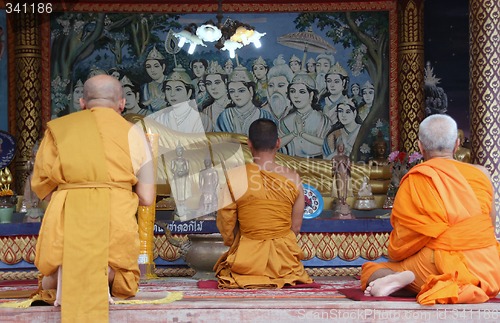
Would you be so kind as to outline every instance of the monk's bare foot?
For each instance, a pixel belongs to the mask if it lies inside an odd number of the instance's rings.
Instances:
[[[57,278],[56,297],[56,298],[54,302],[54,306],[56,306],[56,307],[61,305],[61,301],[62,283],[62,266],[60,266],[58,267]]]
[[[111,295],[109,285],[108,287],[108,301],[110,305],[113,305],[114,303],[114,301]]]
[[[375,280],[369,283],[364,292],[365,296],[370,296],[381,297],[390,295],[395,292],[403,288],[408,285],[414,281],[415,277],[414,273],[410,271],[404,271],[382,277]]]

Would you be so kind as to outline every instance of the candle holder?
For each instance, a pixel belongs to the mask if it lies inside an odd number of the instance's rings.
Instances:
[[[140,240],[140,252],[138,261],[141,274],[141,279],[150,279],[157,278],[155,273],[154,252],[154,229],[156,210],[156,198],[152,205],[148,206],[139,206],[138,211],[139,236]],[[152,134],[149,130],[146,136],[152,152],[152,158],[154,173],[155,193],[156,195],[156,188],[158,151],[159,135],[157,134]]]

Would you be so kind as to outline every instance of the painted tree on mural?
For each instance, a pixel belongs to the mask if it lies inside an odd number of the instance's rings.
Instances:
[[[180,26],[176,21],[178,15],[168,15],[140,14],[132,15],[124,14],[84,13],[65,13],[54,19],[55,23],[51,26],[52,30],[52,48],[57,49],[52,51],[51,58],[52,75],[66,79],[70,77],[75,63],[83,60],[99,49],[106,48],[115,56],[117,64],[121,64],[123,50],[127,49],[129,57],[134,57],[138,59],[143,56],[148,45],[156,40],[155,31],[163,32],[171,28],[175,28]]]
[[[326,35],[336,44],[340,44],[346,48],[353,48],[351,56],[348,62],[351,73],[355,76],[364,70],[368,73],[375,87],[375,99],[372,110],[363,123],[370,125],[374,123],[381,112],[389,106],[389,21],[387,12],[372,12],[341,12],[327,13],[315,12],[299,14],[295,20],[296,28],[302,31],[315,24],[322,30],[326,30]],[[359,148],[370,131],[371,127],[361,127],[354,146],[351,157],[356,161]]]

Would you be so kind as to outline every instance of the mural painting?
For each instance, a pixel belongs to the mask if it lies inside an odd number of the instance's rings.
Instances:
[[[257,118],[269,118],[278,124],[282,144],[281,151],[292,156],[330,159],[337,154],[337,147],[341,144],[354,161],[367,161],[374,157],[374,143],[384,141],[387,154],[391,147],[390,100],[390,48],[389,11],[353,11],[349,12],[258,13],[230,13],[230,18],[247,23],[266,35],[261,39],[262,47],[256,48],[251,44],[237,50],[234,58],[211,43],[196,47],[192,55],[187,53],[188,47],[180,48],[175,34],[191,24],[199,24],[214,18],[214,14],[84,13],[55,13],[51,15],[51,45],[52,119],[80,110],[78,100],[82,95],[83,84],[88,77],[98,74],[113,75],[122,82],[127,101],[124,114],[152,115],[158,121],[172,124],[178,121],[177,128],[184,132],[215,132],[220,131],[247,134],[249,125]],[[187,117],[181,122],[171,113],[161,113],[165,109]],[[200,120],[199,125],[191,120]]]

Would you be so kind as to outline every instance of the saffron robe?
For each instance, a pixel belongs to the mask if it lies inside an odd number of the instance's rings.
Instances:
[[[111,290],[113,296],[124,298],[133,296],[137,293],[140,274],[138,266],[139,246],[138,226],[136,216],[138,197],[132,190],[132,186],[137,183],[136,173],[142,164],[150,158],[145,146],[144,134],[133,130],[132,125],[111,108],[93,108],[50,121],[36,158],[32,183],[33,190],[42,199],[54,191],[43,219],[36,247],[35,265],[45,277],[52,274],[63,264],[62,291],[62,320],[91,321],[106,321],[108,314],[108,265],[116,272]]]
[[[282,175],[260,169],[258,165],[251,163],[228,172],[228,181],[229,189],[224,192],[223,203],[227,204],[219,210],[217,217],[217,226],[224,240],[225,245],[231,246],[229,250],[221,256],[214,268],[219,282],[219,288],[282,288],[285,284],[294,285],[300,283],[311,283],[312,279],[308,276],[301,262],[303,255],[302,251],[298,245],[296,237],[291,228],[292,221],[291,217],[293,205],[299,194],[303,194],[302,189]]]
[[[489,178],[479,169],[469,164],[453,160],[434,158],[412,168],[402,180],[391,215],[392,230],[387,254],[393,262],[381,263],[365,263],[362,268],[361,282],[364,289],[369,278],[377,269],[388,268],[398,272],[409,270],[415,272],[416,280],[407,288],[417,293],[417,300],[420,304],[427,305],[438,303],[477,303],[484,302],[498,294],[500,290],[500,249],[495,237],[490,214],[493,196],[493,190]]]

